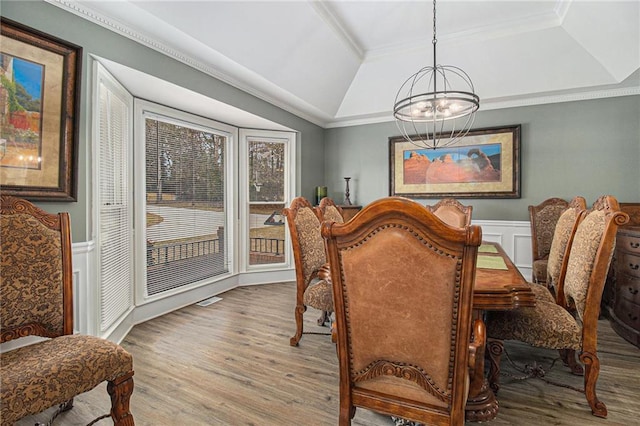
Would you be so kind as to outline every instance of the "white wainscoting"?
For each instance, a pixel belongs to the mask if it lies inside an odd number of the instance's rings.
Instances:
[[[532,255],[530,221],[514,221],[472,220],[472,224],[482,226],[483,240],[493,242],[499,243],[526,279],[530,281],[532,272]]]
[[[219,281],[186,291],[181,294],[136,307],[109,330],[104,337],[118,342],[122,340],[133,326],[169,312],[240,286],[265,284],[266,283],[295,280],[295,270],[283,270],[258,273],[252,272],[229,277]],[[73,243],[74,305],[75,329],[78,333],[97,335],[99,320],[98,296],[93,277],[97,277],[95,257],[95,243],[89,242]],[[528,221],[513,221],[473,220],[473,224],[481,226],[484,240],[499,243],[513,261],[525,278],[529,280],[531,276],[531,240],[530,225]],[[0,351],[9,350],[22,345],[17,342],[8,342],[0,346]]]

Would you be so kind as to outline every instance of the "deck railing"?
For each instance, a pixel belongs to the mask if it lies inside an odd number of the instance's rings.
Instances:
[[[174,243],[160,244],[151,242],[147,242],[147,263],[149,266],[162,264],[196,257],[221,253],[222,249],[219,238],[214,239]],[[270,238],[250,238],[250,252],[252,253],[280,255],[284,253],[285,240]]]

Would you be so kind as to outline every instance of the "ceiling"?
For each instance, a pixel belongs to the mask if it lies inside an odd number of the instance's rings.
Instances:
[[[340,0],[298,1],[95,1],[46,0],[175,58],[323,127],[334,127],[390,120],[392,106],[398,89],[407,78],[423,67],[432,64],[433,3],[426,1],[346,1]],[[480,110],[613,96],[640,94],[640,4],[637,0],[615,1],[576,0],[540,1],[472,1],[440,0],[437,5],[437,63],[459,66],[468,73],[481,100]]]

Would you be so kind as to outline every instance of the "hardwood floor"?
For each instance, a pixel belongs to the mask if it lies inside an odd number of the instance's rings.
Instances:
[[[131,402],[136,425],[222,425],[309,426],[336,425],[338,409],[338,370],[335,349],[328,335],[303,334],[299,347],[289,347],[289,339],[295,332],[293,313],[295,289],[293,282],[238,288],[221,295],[222,300],[206,307],[192,305],[134,327],[122,344],[134,357],[135,387]],[[572,390],[547,384],[538,379],[522,381],[511,378],[520,374],[503,359],[502,387],[498,395],[501,410],[491,425],[637,425],[640,411],[640,351],[612,331],[606,319],[599,323],[601,371],[597,389],[599,397],[608,405],[608,420],[593,417],[583,395]],[[74,408],[56,419],[55,425],[85,425],[110,410],[105,385],[101,386],[76,398]],[[514,361],[521,363],[534,359],[548,367],[558,352],[532,348],[523,344],[507,342],[507,352]],[[393,425],[390,418],[359,408],[352,424],[362,426]],[[558,362],[545,378],[582,388],[582,379],[572,375]],[[319,312],[311,309],[305,315],[305,331],[325,332],[329,329],[314,325]],[[23,419],[17,424],[27,426],[46,419],[45,414]],[[108,418],[97,423],[101,425],[112,424]]]

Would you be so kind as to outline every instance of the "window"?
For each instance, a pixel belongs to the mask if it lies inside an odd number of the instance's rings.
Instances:
[[[137,122],[141,124],[144,140],[144,175],[138,173],[138,179],[144,179],[144,238],[146,274],[145,298],[201,282],[229,272],[231,259],[229,239],[228,176],[228,149],[232,138],[230,132],[214,127],[217,123],[146,102],[136,109]]]
[[[270,265],[282,265],[287,262],[286,226],[282,211],[293,192],[289,186],[293,180],[291,176],[292,168],[288,159],[293,158],[295,134],[286,132],[240,130],[244,148],[241,154],[246,163],[246,178],[242,184],[246,201],[245,206],[246,223],[245,256],[249,268]]]
[[[129,142],[132,138],[132,129],[131,122],[133,97],[99,65],[96,63],[97,89],[95,112],[97,133],[94,162],[98,179],[94,188],[97,216],[96,231],[96,239],[98,250],[98,267],[99,331],[102,335],[125,314],[133,308],[133,248],[132,244],[133,226],[133,198],[130,190],[131,186],[132,148]]]
[[[132,76],[145,79],[141,86],[154,86],[167,98],[167,93],[173,93],[179,109],[135,98],[104,69],[100,59],[94,61],[96,80],[94,86],[93,124],[94,132],[93,166],[96,255],[98,285],[88,287],[87,300],[96,300],[99,305],[87,307],[91,332],[107,335],[121,325],[162,314],[190,302],[205,293],[223,291],[241,281],[235,274],[251,271],[243,283],[264,282],[263,272],[268,272],[271,280],[289,276],[290,252],[281,211],[294,191],[295,133],[290,131],[242,130],[185,111],[208,111],[248,123],[283,128],[281,126],[155,78],[104,60],[111,72],[124,73],[123,81],[131,81]],[[131,315],[134,306],[142,307],[140,314],[135,318]],[[249,251],[262,257],[254,256],[249,264]]]

